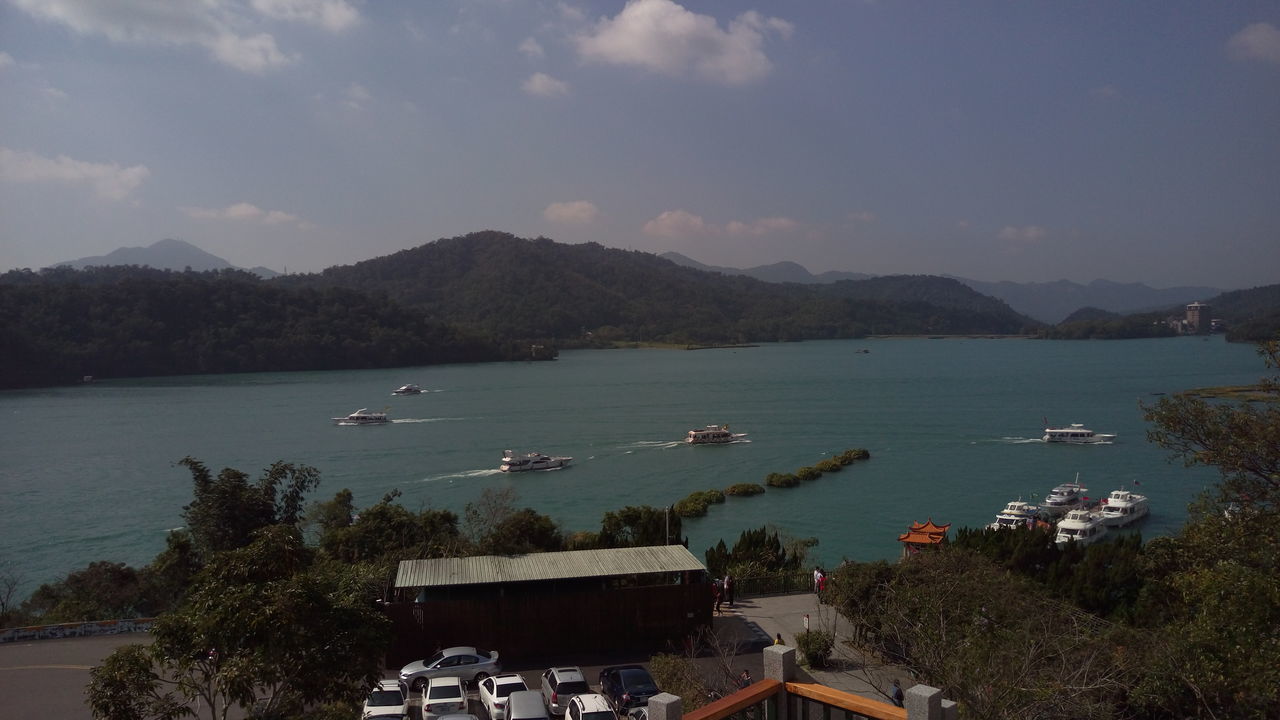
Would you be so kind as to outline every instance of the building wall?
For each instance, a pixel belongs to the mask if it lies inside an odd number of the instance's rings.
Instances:
[[[582,582],[537,582],[472,586],[461,588],[432,588],[423,602],[395,602],[384,607],[393,624],[393,640],[387,656],[387,666],[394,668],[429,656],[439,649],[460,645],[500,651],[502,658],[526,658],[627,649],[652,651],[681,650],[685,639],[703,626],[710,626],[713,600],[710,583],[617,587],[607,581],[598,580]]]

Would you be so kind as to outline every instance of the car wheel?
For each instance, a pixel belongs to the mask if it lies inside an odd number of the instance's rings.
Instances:
[[[475,675],[474,679],[474,683],[479,690],[479,684],[484,680],[489,677],[489,674],[485,672],[480,672]]]
[[[413,681],[411,687],[414,692],[421,693],[427,683],[426,678],[418,678]]]

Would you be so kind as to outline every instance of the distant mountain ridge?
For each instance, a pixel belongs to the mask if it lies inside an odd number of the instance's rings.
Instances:
[[[1166,309],[1195,301],[1204,301],[1227,291],[1218,288],[1197,286],[1156,289],[1141,283],[1119,283],[1100,279],[1084,285],[1065,280],[1043,283],[989,282],[972,280],[945,274],[980,293],[1002,300],[1016,311],[1045,323],[1054,324],[1061,322],[1082,308],[1092,308],[1122,314]],[[830,283],[848,279],[867,279],[875,276],[858,273],[829,271],[815,275],[796,263],[784,262],[744,269],[705,265],[674,251],[660,256],[682,265],[729,275],[743,275],[770,282],[790,282],[811,284]]]
[[[71,267],[77,269],[92,267],[135,265],[164,270],[182,271],[188,268],[197,272],[214,270],[241,269],[225,260],[185,241],[174,239],[163,239],[145,247],[122,247],[102,256],[93,256],[57,263],[54,267]],[[266,267],[256,267],[247,270],[265,279],[281,274]]]

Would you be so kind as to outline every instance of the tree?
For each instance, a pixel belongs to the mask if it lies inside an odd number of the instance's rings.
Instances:
[[[564,534],[550,517],[538,513],[530,508],[515,509],[516,493],[513,488],[498,489],[486,488],[477,500],[467,504],[464,511],[464,522],[465,534],[471,545],[471,552],[478,555],[497,554],[514,554],[563,550],[565,546]]]
[[[248,546],[218,554],[197,577],[181,608],[156,620],[150,646],[132,645],[119,649],[92,671],[87,695],[95,718],[166,719],[199,712],[212,720],[224,720],[233,707],[270,717],[311,704],[349,700],[380,677],[390,624],[373,602],[377,592],[376,581],[362,567],[316,560],[295,527],[278,525],[260,530]]]
[[[451,511],[426,509],[416,514],[394,501],[399,495],[399,491],[390,492],[377,504],[361,511],[356,519],[348,524],[321,522],[322,528],[319,544],[322,553],[331,558],[345,562],[370,562],[389,567],[404,559],[435,558],[461,554],[464,543],[459,531],[457,515]],[[340,492],[334,503],[345,504],[344,496]]]
[[[188,456],[178,463],[188,468],[192,475],[194,500],[184,508],[183,514],[196,551],[201,557],[247,545],[255,531],[273,524],[295,525],[301,520],[302,503],[304,495],[320,483],[319,471],[310,466],[279,462],[273,463],[255,485],[250,483],[248,474],[226,467],[214,478],[202,462]]]
[[[680,516],[667,508],[658,508],[650,506],[627,506],[619,510],[606,512],[602,518],[601,527],[598,537],[599,547],[604,548],[651,546],[678,543],[682,535],[682,524]]]

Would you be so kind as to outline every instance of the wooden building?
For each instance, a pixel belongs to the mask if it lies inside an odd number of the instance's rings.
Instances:
[[[558,656],[614,650],[680,651],[686,638],[711,623],[713,597],[705,566],[682,545],[539,553],[523,555],[407,560],[399,564],[392,601],[385,606],[395,630],[387,661],[390,668],[430,656],[438,649],[459,645],[498,650],[504,658]]]
[[[936,547],[946,542],[948,531],[950,527],[950,523],[940,525],[933,523],[931,517],[926,523],[914,522],[906,534],[899,535],[899,541],[903,543],[903,560],[922,551]]]

